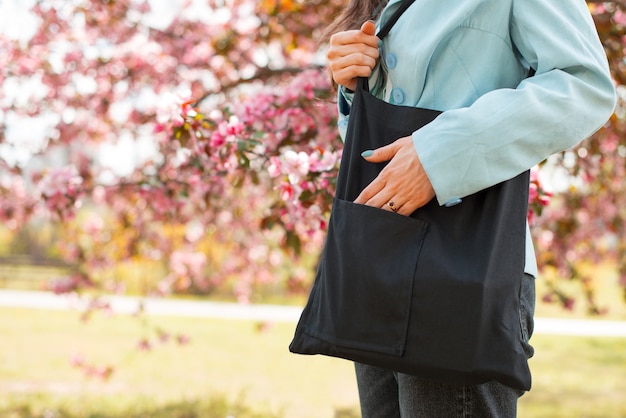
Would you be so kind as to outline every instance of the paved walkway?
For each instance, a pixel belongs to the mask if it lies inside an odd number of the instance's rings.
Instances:
[[[302,308],[285,306],[269,305],[247,305],[202,301],[193,301],[153,298],[140,298],[121,296],[106,296],[114,312],[124,314],[131,314],[136,312],[141,302],[144,312],[149,315],[157,315],[191,317],[202,317],[280,322],[296,322],[300,315]],[[535,318],[535,333],[540,334],[614,337],[626,337],[626,321],[590,320],[545,318]],[[85,309],[87,301],[76,296],[64,295],[58,295],[48,292],[26,291],[0,290],[0,306],[39,309],[68,310],[73,309]]]

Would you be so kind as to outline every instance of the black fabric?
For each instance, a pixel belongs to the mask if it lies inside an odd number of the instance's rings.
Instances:
[[[397,21],[406,10],[413,4],[415,0],[403,0],[400,4],[398,8],[381,29],[376,35],[381,39],[385,37]]]
[[[379,148],[411,133],[434,120],[441,112],[389,104],[371,95],[367,90],[367,80],[361,78],[355,92],[326,241],[313,287],[297,327],[290,349],[293,353],[329,355],[432,379],[465,384],[474,384],[495,380],[517,389],[528,390],[532,383],[523,347],[519,313],[521,279],[524,275],[526,223],[529,172],[462,199],[462,204],[451,207],[440,207],[434,199],[408,217],[380,209],[352,203],[361,191],[375,178],[385,165],[366,162],[360,155],[364,150]]]

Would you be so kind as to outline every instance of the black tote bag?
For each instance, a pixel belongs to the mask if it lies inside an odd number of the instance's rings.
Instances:
[[[531,379],[526,356],[522,347],[522,333],[519,310],[521,281],[524,273],[526,225],[529,173],[525,172],[514,178],[464,198],[461,204],[451,207],[441,207],[434,199],[409,217],[381,209],[353,203],[361,191],[375,178],[386,164],[366,162],[360,155],[364,150],[379,148],[410,134],[435,119],[441,112],[387,103],[368,93],[367,79],[361,78],[353,99],[346,138],[326,240],[313,286],[289,348],[294,353],[328,355],[431,379],[462,384],[476,384],[494,380],[521,390],[530,390]]]

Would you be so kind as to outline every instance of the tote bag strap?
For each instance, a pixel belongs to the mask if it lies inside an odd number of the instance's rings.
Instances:
[[[381,40],[386,36],[397,21],[404,12],[413,4],[415,0],[403,0],[398,8],[376,35]],[[357,82],[357,88],[361,88],[365,91],[369,91],[368,78],[364,77],[358,77]]]
[[[407,10],[410,5],[414,3],[415,0],[405,0],[401,2],[399,7],[390,18],[377,34],[378,39],[383,39],[389,32],[394,25],[403,13]]]

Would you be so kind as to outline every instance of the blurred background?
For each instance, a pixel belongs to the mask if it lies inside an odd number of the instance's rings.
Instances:
[[[0,417],[360,417],[352,364],[337,359],[291,355],[287,348],[313,278],[331,204],[341,148],[336,126],[334,95],[326,73],[321,33],[346,2],[335,0],[138,0],[108,1],[70,0],[0,0]],[[588,1],[620,96],[616,112],[604,128],[575,148],[554,156],[533,170],[529,218],[539,256],[538,303],[532,389],[520,402],[520,417],[626,417],[626,211],[624,109],[626,4]]]

